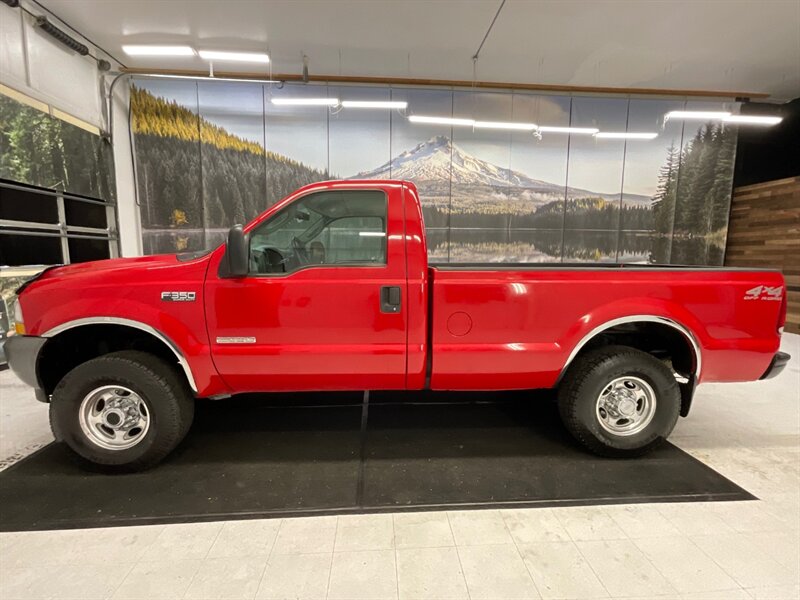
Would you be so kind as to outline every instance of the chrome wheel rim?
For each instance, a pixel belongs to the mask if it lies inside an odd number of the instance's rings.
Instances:
[[[81,429],[88,440],[103,449],[115,451],[128,449],[138,444],[146,437],[151,421],[147,405],[137,393],[126,387],[118,385],[107,385],[95,389],[85,396],[79,410],[79,421]]]
[[[647,427],[654,417],[656,410],[656,396],[652,386],[641,378],[630,376],[623,376],[613,380],[604,387],[596,402],[596,416],[599,423],[609,433],[619,436],[630,436],[638,433]]]

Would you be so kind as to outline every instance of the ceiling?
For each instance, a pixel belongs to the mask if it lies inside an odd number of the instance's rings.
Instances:
[[[507,0],[479,56],[475,76],[482,81],[588,86],[656,88],[766,92],[777,101],[800,97],[800,0],[586,1]],[[122,44],[189,44],[196,48],[269,52],[274,73],[300,73],[303,52],[309,57],[310,74],[462,80],[473,80],[473,58],[502,0],[111,0],[38,0],[40,4],[128,67],[202,70],[208,67],[198,58],[131,58],[122,53]],[[254,65],[225,64],[224,71],[254,71]]]

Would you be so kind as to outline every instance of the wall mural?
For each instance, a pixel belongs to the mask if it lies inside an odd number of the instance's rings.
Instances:
[[[721,103],[597,97],[577,97],[423,88],[390,88],[286,84],[282,86],[241,83],[137,79],[131,91],[132,123],[145,252],[151,253],[196,250],[220,244],[229,225],[246,222],[301,185],[327,179],[368,178],[410,179],[421,193],[431,260],[459,262],[639,262],[684,264],[722,264],[736,147],[736,128],[697,121],[663,121],[670,110],[721,110]],[[529,131],[512,131],[409,122],[409,114],[473,118],[490,121],[531,122],[552,127],[585,127],[617,132],[658,132],[654,140],[599,139],[591,135],[542,132],[540,139]],[[409,104],[405,111],[274,104],[272,99],[301,97],[358,100],[402,100]]]

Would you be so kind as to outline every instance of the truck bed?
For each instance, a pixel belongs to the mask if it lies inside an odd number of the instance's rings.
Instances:
[[[715,266],[693,265],[666,265],[635,263],[584,263],[580,262],[568,263],[472,263],[440,263],[430,262],[429,267],[441,271],[505,271],[509,270],[522,271],[563,270],[610,270],[625,269],[666,271],[671,270],[681,271],[692,270],[704,271],[757,272],[764,271],[768,272],[776,270],[765,268],[750,268]]]
[[[764,373],[779,346],[778,322],[782,299],[767,292],[782,286],[782,277],[777,271],[718,267],[697,267],[620,264],[597,265],[575,264],[511,264],[462,263],[430,265],[429,274],[432,312],[430,342],[432,355],[430,384],[433,389],[480,389],[553,387],[581,344],[608,325],[649,321],[664,324],[679,330],[696,349],[700,381],[743,381],[757,379]]]

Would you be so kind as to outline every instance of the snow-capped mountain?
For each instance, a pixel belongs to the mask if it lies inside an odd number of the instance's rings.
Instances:
[[[405,179],[415,182],[421,189],[431,184],[451,183],[459,188],[468,187],[477,187],[506,188],[505,193],[514,193],[507,188],[520,188],[520,192],[524,190],[527,197],[534,195],[545,201],[554,195],[563,195],[565,186],[532,178],[518,171],[500,167],[471,155],[452,143],[448,137],[439,135],[432,138],[400,154],[388,162],[373,170],[359,173],[352,177],[362,179]],[[619,200],[619,194],[600,193],[569,187],[569,197],[593,196],[611,200]],[[625,199],[635,202],[649,202],[651,198],[626,193]]]
[[[359,173],[356,178],[386,178],[403,179],[427,181],[450,181],[459,184],[524,187],[543,187],[550,189],[559,187],[547,182],[535,180],[519,172],[503,168],[480,159],[465,152],[445,136],[437,136],[406,151],[372,171]]]

